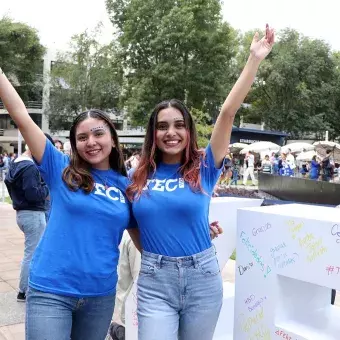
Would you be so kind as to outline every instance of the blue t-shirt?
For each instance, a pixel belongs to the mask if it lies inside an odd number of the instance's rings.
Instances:
[[[112,170],[91,170],[95,182],[95,188],[90,194],[86,194],[83,190],[71,191],[62,179],[62,172],[69,163],[69,157],[60,152],[47,140],[42,162],[38,167],[51,192],[52,205],[48,224],[36,250],[31,263],[29,285],[35,289],[45,292],[76,297],[102,296],[114,294],[117,281],[117,266],[119,255],[118,247],[124,230],[129,226],[131,211],[131,206],[125,195],[128,179]]]
[[[293,171],[288,163],[284,162],[282,163],[282,167],[279,171],[279,175],[289,177],[287,176],[292,176],[294,175],[294,171]]]
[[[211,247],[210,233],[208,215],[209,217],[209,206],[214,187],[221,173],[223,166],[219,169],[215,169],[213,155],[209,144],[206,150],[206,156],[200,169],[201,177],[201,182],[204,193],[200,192],[196,193],[192,190],[188,183],[183,180],[178,172],[180,164],[168,164],[160,163],[157,168],[156,172],[148,182],[147,189],[146,188],[139,200],[135,200],[132,205],[133,213],[140,230],[142,248],[146,251],[158,254],[175,257],[188,256],[201,252]]]

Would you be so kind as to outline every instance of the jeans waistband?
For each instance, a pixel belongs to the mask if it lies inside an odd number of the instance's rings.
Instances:
[[[160,268],[161,263],[166,264],[164,263],[179,265],[187,267],[192,265],[196,266],[202,261],[216,256],[215,245],[199,253],[188,256],[178,257],[173,257],[162,255],[157,254],[145,251],[142,252],[142,260],[146,260],[152,262],[156,262]]]

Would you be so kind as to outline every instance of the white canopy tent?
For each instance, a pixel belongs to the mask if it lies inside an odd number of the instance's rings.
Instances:
[[[260,141],[261,142],[256,142],[247,146],[246,148],[242,149],[240,153],[243,154],[245,154],[250,151],[255,153],[268,152],[277,152],[279,151],[281,147],[278,145],[274,143],[270,142]]]
[[[281,152],[286,153],[288,152],[288,149],[290,149],[292,153],[296,153],[303,152],[311,151],[315,149],[315,146],[311,144],[302,142],[298,142],[294,143],[288,144],[281,148]]]

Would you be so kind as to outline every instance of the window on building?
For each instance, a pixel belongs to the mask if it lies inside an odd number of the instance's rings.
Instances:
[[[10,124],[10,119],[9,115],[5,114],[1,114],[3,115],[0,115],[0,129],[11,129],[15,128]]]
[[[30,113],[30,115],[33,120],[39,127],[40,128],[42,128],[42,114],[36,113]]]

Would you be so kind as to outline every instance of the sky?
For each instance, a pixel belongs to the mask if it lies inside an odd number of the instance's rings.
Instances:
[[[335,50],[340,50],[340,22],[339,18],[340,0],[224,0],[223,9],[223,16],[234,28],[244,31],[258,27],[263,27],[267,22],[277,30],[287,27],[295,28],[306,36],[323,39]],[[102,42],[109,42],[112,35],[112,27],[105,8],[105,0],[27,0],[0,0],[0,17],[7,15],[15,20],[24,22],[37,29],[44,45],[55,50],[66,49],[72,35],[82,32],[87,28],[92,30],[100,20],[104,25],[102,37]]]

